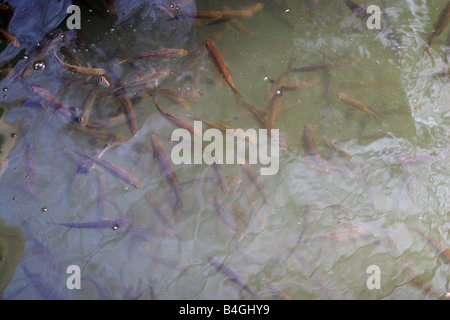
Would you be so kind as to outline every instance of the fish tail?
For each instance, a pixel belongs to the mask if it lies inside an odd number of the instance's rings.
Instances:
[[[244,97],[239,91],[235,90],[233,90],[234,96],[235,99],[237,103],[240,103],[241,101]]]

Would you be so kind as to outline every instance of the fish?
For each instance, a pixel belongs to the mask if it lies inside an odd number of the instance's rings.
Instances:
[[[287,90],[295,90],[304,88],[317,84],[317,83],[319,79],[318,75],[304,81],[299,82],[295,83],[283,83],[280,88],[282,91]]]
[[[190,110],[191,108],[189,103],[184,99],[176,96],[166,95],[164,96],[169,100],[170,100],[176,104],[180,106],[184,109],[186,110]]]
[[[91,159],[82,155],[75,153],[76,154],[82,157],[83,159],[77,167],[76,169],[75,178],[76,178],[81,175],[87,174],[93,167],[95,162]],[[97,158],[101,158],[103,155],[111,146],[110,144],[105,144],[103,147],[98,149],[90,155]]]
[[[246,292],[253,298],[257,298],[257,294],[252,291],[239,277],[235,272],[226,266],[222,263],[222,264],[218,262],[213,258],[211,257],[207,257],[208,261],[216,270],[218,272],[225,276],[226,278]]]
[[[51,224],[63,226],[70,228],[83,229],[111,229],[116,230],[120,228],[125,228],[131,225],[131,220],[127,218],[120,218],[116,219],[108,219],[96,221],[86,222],[73,223],[67,222],[47,222]]]
[[[64,118],[70,122],[75,118],[74,114],[70,111],[70,107],[63,103],[47,90],[42,88],[39,86],[35,85],[31,85],[31,90],[35,93],[41,98],[47,102],[50,103],[54,110],[61,114]]]
[[[13,36],[7,32],[7,31],[0,28],[0,40],[15,47],[19,47],[20,45],[19,41]]]
[[[32,285],[43,299],[48,300],[62,300],[62,297],[57,293],[57,289],[55,287],[51,287],[48,282],[49,281],[44,281],[41,277],[36,274],[31,272],[28,268],[23,261],[20,264],[23,270],[27,277],[30,281]]]
[[[84,126],[84,127],[77,124],[72,124],[68,127],[75,130],[91,136],[97,139],[105,140],[111,144],[122,144],[128,142],[130,139],[127,137],[121,135],[100,130],[93,128],[88,125]]]
[[[154,71],[145,74],[137,79],[132,80],[117,87],[111,90],[110,94],[114,94],[126,88],[134,87],[138,86],[145,85],[147,89],[155,89],[162,80],[169,76],[171,72],[170,69],[164,68],[155,72]]]
[[[337,93],[337,95],[338,99],[344,102],[345,102],[353,107],[368,114],[372,117],[377,120],[379,120],[379,117],[371,110],[365,105],[359,101],[343,93]]]
[[[433,31],[429,38],[427,42],[427,45],[425,50],[429,53],[428,49],[429,49],[440,34],[444,31],[450,20],[450,2],[449,0],[447,4],[444,8],[440,13],[440,14],[437,21],[433,26]]]
[[[184,240],[181,239],[177,233],[176,227],[175,224],[174,217],[165,210],[162,208],[161,204],[152,197],[150,193],[146,193],[145,196],[147,200],[147,201],[157,215],[167,227],[173,230],[174,235],[177,239],[179,241],[184,244]]]
[[[186,70],[198,62],[201,57],[207,52],[207,49],[205,45],[201,44],[194,48],[186,57],[183,61],[180,67],[181,70]],[[229,29],[228,25],[227,27],[212,36],[209,40],[213,42],[217,41],[222,35],[225,31]]]
[[[357,5],[357,4],[350,0],[346,0],[344,1],[348,8],[352,10],[353,14],[363,20],[363,22],[366,22],[371,16],[371,14],[367,13],[365,9],[361,6]]]
[[[153,159],[157,161],[158,167],[162,177],[164,177],[172,189],[175,194],[177,200],[175,208],[178,204],[184,213],[184,207],[182,199],[181,190],[178,183],[176,174],[172,167],[171,162],[160,140],[157,135],[153,134],[151,137],[151,143],[153,151]]]
[[[433,248],[439,255],[443,260],[445,263],[450,264],[450,249],[442,243],[438,241],[429,235],[422,231],[418,229],[416,229],[418,233],[422,235],[429,242]]]
[[[226,194],[228,193],[228,185],[227,180],[223,171],[221,167],[215,162],[213,162],[212,166],[218,182],[220,187],[222,191]]]
[[[282,99],[282,95],[280,94],[278,95],[274,95],[271,100],[269,105],[270,117],[269,121],[271,122],[272,126],[275,126],[275,122],[278,116],[281,106]]]
[[[408,266],[406,266],[402,268],[401,272],[404,277],[414,286],[421,290],[422,294],[426,296],[431,296],[434,298],[440,299],[444,299],[447,297],[441,293],[436,289],[428,282],[414,271],[413,269]]]
[[[132,104],[126,92],[122,91],[120,93],[118,92],[114,94],[115,98],[117,99],[122,110],[126,117],[128,126],[133,136],[137,136],[138,132],[138,127],[135,114],[133,108]]]
[[[169,59],[179,58],[183,57],[188,54],[187,50],[183,49],[176,49],[164,48],[164,49],[153,51],[145,52],[125,59],[117,63],[119,65],[123,63],[142,59],[160,58]]]
[[[316,163],[320,167],[325,170],[328,170],[328,166],[327,166],[318,149],[314,138],[312,127],[309,123],[305,123],[303,131],[302,139],[301,137],[303,147],[307,155],[311,157]]]
[[[328,72],[330,71],[332,67],[330,64],[326,63],[321,63],[319,64],[314,64],[301,67],[293,68],[292,68],[291,72],[306,72],[323,71]]]
[[[85,156],[96,164],[100,166],[108,172],[125,182],[135,187],[136,188],[142,188],[142,185],[138,179],[130,173],[124,169],[110,162],[94,156],[85,154]]]
[[[98,93],[99,89],[98,87],[93,87],[95,88],[91,89],[84,101],[81,107],[81,112],[79,117],[79,121],[81,126],[85,126],[88,122],[90,114],[91,111],[96,97]]]
[[[238,90],[232,81],[231,74],[222,56],[217,48],[211,40],[206,40],[205,44],[209,54],[209,56],[213,64],[219,73],[230,87],[234,93],[236,101],[238,101],[242,98],[242,94]]]
[[[0,178],[1,178],[7,169],[8,168],[8,164],[9,162],[7,158],[3,160],[0,163]]]
[[[259,110],[246,100],[242,99],[240,102],[246,107],[263,126],[265,128],[268,130],[268,134],[270,137],[271,131],[273,128],[274,130],[274,126],[270,121],[264,114],[264,112]]]
[[[61,260],[52,253],[37,237],[33,235],[27,223],[24,223],[22,227],[24,228],[26,241],[26,245],[30,247],[33,255],[37,256],[43,260],[47,266],[51,268],[55,271],[59,273],[63,272],[63,266]]]
[[[283,291],[276,285],[272,282],[268,281],[269,280],[264,279],[264,281],[269,289],[273,295],[275,297],[282,300],[292,300],[292,298],[287,294]]]
[[[269,89],[265,96],[266,101],[270,101],[280,88],[282,84],[286,79],[291,71],[294,58],[293,60],[292,58],[287,67],[283,72],[273,83]]]
[[[217,199],[217,196],[214,196],[214,198],[209,200],[210,203],[214,205],[215,208],[220,220],[225,227],[233,234],[244,234],[244,231],[240,225],[235,221],[235,217],[239,216],[237,215],[233,209]],[[239,218],[245,223],[242,217]]]
[[[265,190],[264,185],[255,171],[248,164],[244,162],[245,163],[240,163],[241,168],[242,168],[247,175],[250,180],[260,193],[262,197],[264,205],[265,204],[267,204],[267,196]]]
[[[91,68],[73,65],[66,63],[59,58],[56,53],[56,49],[55,51],[54,49],[53,54],[60,65],[64,68],[72,72],[89,76],[101,76],[105,74],[106,74],[106,70],[102,68]]]
[[[154,103],[159,112],[163,115],[163,117],[173,125],[176,127],[180,127],[185,129],[189,131],[192,135],[200,136],[201,137],[202,136],[202,132],[196,128],[191,124],[190,123],[163,110],[159,105],[155,96],[153,100]]]
[[[153,210],[164,223],[171,228],[175,228],[175,222],[173,216],[163,209],[160,203],[159,203],[152,197],[150,193],[146,193],[145,196],[147,200],[147,201]]]
[[[361,227],[357,227],[355,228],[340,230],[336,232],[325,235],[314,237],[309,238],[304,240],[306,242],[315,242],[330,241],[334,242],[339,241],[343,241],[360,237],[361,235],[365,234],[365,229]]]

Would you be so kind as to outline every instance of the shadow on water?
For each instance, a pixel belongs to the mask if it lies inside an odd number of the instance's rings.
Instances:
[[[448,263],[448,132],[449,126],[448,27],[430,42],[434,23],[443,17],[446,1],[379,1],[382,29],[368,29],[366,8],[370,1],[226,1],[150,1],[73,1],[81,10],[81,30],[66,28],[68,2],[0,3],[1,28],[18,41],[4,39],[0,44],[0,217],[8,227],[1,225],[0,248],[0,291],[6,299],[441,299],[449,292]],[[180,141],[170,141],[175,129],[183,128],[195,135],[194,120],[203,121],[203,129],[216,128],[215,143],[227,129],[279,129],[280,141],[277,173],[262,176],[260,169],[269,166],[261,161],[243,165],[225,163],[212,166],[203,161],[175,163],[173,152]],[[371,291],[368,279],[377,266],[381,272],[381,289]],[[228,154],[230,150],[217,147],[213,155]],[[249,137],[245,145],[247,151],[257,144]],[[69,289],[80,280],[80,289]]]

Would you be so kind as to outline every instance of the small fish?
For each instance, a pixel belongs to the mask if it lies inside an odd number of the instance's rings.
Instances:
[[[361,6],[357,5],[357,4],[350,0],[346,0],[344,1],[348,8],[352,10],[353,14],[363,20],[363,22],[366,22],[371,16],[371,14],[367,13],[365,9]]]
[[[165,48],[167,49],[163,49],[155,51],[151,51],[139,54],[125,59],[117,63],[119,65],[123,63],[142,59],[160,58],[169,59],[180,58],[184,56],[188,53],[185,49],[175,49]]]
[[[274,95],[271,100],[269,106],[270,115],[270,119],[269,121],[271,122],[272,126],[275,126],[275,122],[278,116],[279,112],[281,108],[282,96],[281,94],[277,95]]]
[[[189,103],[184,99],[176,96],[166,95],[164,96],[169,100],[170,100],[176,104],[180,106],[184,109],[186,110],[190,110],[191,108]]]
[[[0,28],[0,40],[15,47],[19,47],[20,45],[19,41],[13,36],[6,31]]]
[[[145,85],[146,89],[152,89],[156,88],[161,81],[170,75],[171,72],[170,69],[164,68],[155,72],[152,71],[143,75],[143,76],[136,79],[123,84],[118,87],[114,88],[111,92],[112,95],[126,88],[134,87],[139,86]]]
[[[246,284],[242,282],[237,274],[232,270],[224,265],[223,263],[221,264],[211,257],[207,257],[208,261],[217,271],[218,272],[222,274],[229,280],[233,283],[240,287],[243,290],[249,294],[252,298],[256,298],[257,294],[252,291]]]
[[[7,169],[8,165],[8,160],[7,158],[5,159],[4,160],[0,162],[0,178],[1,178],[3,174],[4,174]]]
[[[74,120],[74,116],[72,112],[70,111],[70,107],[66,105],[63,103],[47,90],[40,87],[36,85],[31,85],[31,88],[34,93],[38,94],[40,98],[41,98],[47,102],[50,103],[54,110],[56,111],[63,116],[66,120],[70,121]]]
[[[272,85],[269,89],[265,96],[266,101],[270,101],[280,88],[282,84],[286,79],[291,71],[294,58],[293,60],[292,58],[287,67],[279,77],[274,81]]]
[[[150,193],[145,194],[147,201],[152,208],[154,212],[156,212],[158,216],[165,224],[171,228],[175,228],[175,222],[173,216],[163,209],[160,203],[159,203],[152,197]]]
[[[126,117],[128,126],[133,136],[137,136],[138,132],[138,126],[136,121],[136,117],[134,112],[132,104],[126,92],[122,91],[120,93],[118,92],[114,95],[118,101],[125,116]]]
[[[422,294],[426,296],[431,296],[434,298],[441,299],[445,299],[446,297],[436,289],[427,281],[418,274],[411,268],[407,266],[405,266],[402,270],[401,272],[403,275],[412,285],[421,290]]]
[[[207,49],[205,45],[198,45],[196,48],[191,51],[189,55],[186,56],[186,57],[180,66],[181,70],[186,70],[198,62],[201,57],[207,52]],[[221,31],[213,35],[210,39],[210,41],[214,42],[218,40],[222,35],[225,31],[229,29],[229,27],[226,27]]]
[[[428,241],[435,250],[444,261],[448,264],[450,264],[450,249],[446,246],[440,242],[430,236],[424,232],[418,229],[417,228],[417,232],[419,232],[424,238],[428,240]]]
[[[222,191],[226,194],[228,193],[228,185],[227,180],[223,171],[220,165],[218,165],[215,161],[212,165],[214,172],[218,181],[220,187]]]
[[[318,76],[315,76],[307,80],[295,83],[283,83],[280,88],[281,88],[282,91],[287,90],[294,90],[306,88],[314,85],[318,82],[319,78]]]
[[[81,108],[81,113],[79,119],[80,125],[82,126],[86,126],[88,122],[90,114],[91,111],[96,97],[99,90],[99,88],[97,87],[93,87],[95,88],[91,89],[84,101]]]
[[[276,285],[272,282],[265,280],[264,281],[271,292],[274,296],[275,297],[282,300],[292,300],[292,298],[287,294],[283,291]]]
[[[76,175],[81,175],[86,174],[92,169],[94,165],[94,161],[92,159],[83,156],[83,159],[76,169]],[[111,146],[110,144],[105,144],[103,147],[93,152],[91,155],[97,158],[101,158],[103,155]]]
[[[433,31],[427,42],[427,46],[425,50],[428,51],[429,47],[433,44],[437,37],[443,32],[450,21],[450,0],[442,11],[441,11],[437,21],[433,26]]]
[[[233,234],[244,234],[244,231],[240,226],[235,220],[235,217],[238,217],[238,214],[237,214],[228,206],[217,199],[217,196],[213,197],[215,198],[209,200],[210,203],[214,205],[215,208],[220,220],[225,227]],[[243,221],[243,217],[240,217],[242,221]]]
[[[378,116],[371,110],[369,108],[359,101],[343,93],[337,93],[337,95],[338,99],[344,102],[345,102],[355,108],[368,114],[377,120],[379,120]]]
[[[48,266],[58,273],[63,272],[63,266],[60,259],[53,254],[36,236],[35,237],[26,223],[25,222],[23,226],[25,233],[26,243],[27,247],[30,247],[32,252],[33,256],[37,256],[43,260],[47,266]]]
[[[122,144],[128,142],[130,139],[127,137],[118,134],[107,132],[102,130],[98,130],[87,125],[83,127],[77,124],[72,124],[71,123],[70,128],[83,133],[91,136],[98,139],[105,140],[110,143],[113,144]]]
[[[218,71],[220,76],[221,75],[232,90],[235,96],[236,101],[238,101],[242,98],[242,94],[238,91],[231,78],[231,74],[222,56],[217,48],[211,40],[206,40],[205,44],[209,54],[210,59]]]
[[[83,229],[111,229],[116,230],[120,228],[125,228],[131,225],[131,220],[127,218],[120,218],[118,219],[113,219],[94,221],[90,222],[72,223],[48,222],[52,224],[63,226],[70,228]]]
[[[53,287],[49,285],[48,281],[44,281],[38,274],[32,273],[24,263],[23,260],[20,264],[23,270],[27,277],[30,281],[32,285],[36,290],[38,292],[42,299],[49,300],[62,300],[62,298],[57,292],[57,288]]]
[[[311,157],[316,163],[320,167],[325,170],[328,170],[328,166],[327,166],[318,149],[314,138],[312,127],[309,123],[305,123],[303,131],[302,140],[302,144],[305,151],[307,155]]]
[[[361,227],[356,227],[358,228],[353,228],[344,230],[340,230],[336,232],[325,235],[305,239],[305,242],[315,242],[330,241],[334,242],[339,241],[344,241],[360,237],[361,235],[365,234],[365,230]]]
[[[186,121],[167,112],[162,109],[159,105],[155,96],[153,100],[154,103],[159,112],[162,114],[165,119],[169,121],[172,125],[183,128],[187,130],[193,135],[199,136],[201,137],[202,136],[202,132],[193,126],[193,125]]]
[[[62,61],[57,55],[55,50],[53,53],[55,57],[61,66],[66,69],[72,72],[89,76],[101,76],[105,74],[106,70],[102,68],[93,68],[83,67],[69,64]]]
[[[130,173],[124,169],[108,161],[89,155],[86,154],[85,156],[96,164],[100,166],[108,172],[127,183],[135,187],[136,188],[141,188],[142,186],[139,180]]]
[[[296,68],[292,68],[291,72],[307,72],[322,71],[329,72],[331,68],[331,65],[326,63],[323,63],[319,64],[314,64],[306,66]]]
[[[175,206],[179,205],[184,213],[184,208],[182,200],[181,191],[178,183],[176,174],[172,167],[171,162],[160,140],[157,135],[153,134],[151,137],[151,143],[153,150],[153,158],[156,160],[161,174],[166,180],[171,187],[175,194],[177,199],[176,205]]]
[[[264,185],[255,171],[246,163],[240,163],[241,166],[247,175],[250,180],[260,193],[261,193],[264,205],[265,204],[267,204],[267,198],[266,193],[264,187]]]
[[[265,115],[264,112],[259,110],[250,103],[244,99],[243,98],[240,102],[246,107],[263,126],[265,128],[268,130],[268,134],[270,137],[271,131],[274,127],[273,125]]]

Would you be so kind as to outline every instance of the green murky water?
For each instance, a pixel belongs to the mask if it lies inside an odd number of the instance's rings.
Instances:
[[[24,254],[2,297],[9,299],[247,299],[248,295],[207,262],[209,257],[229,267],[260,299],[277,299],[270,286],[275,286],[294,299],[437,299],[449,292],[449,267],[417,229],[448,246],[449,242],[449,107],[450,89],[448,76],[429,76],[447,69],[448,28],[432,44],[429,56],[422,53],[429,35],[447,1],[363,1],[364,8],[373,3],[381,7],[381,27],[392,32],[399,45],[379,30],[369,30],[342,1],[269,1],[250,18],[240,19],[246,30],[224,22],[206,25],[209,21],[180,20],[149,24],[155,16],[143,14],[153,6],[145,2],[129,12],[119,11],[116,25],[102,18],[106,11],[82,9],[82,28],[77,37],[67,30],[65,44],[88,66],[106,68],[105,76],[114,88],[115,76],[123,83],[150,69],[170,68],[173,72],[161,82],[162,86],[202,92],[200,99],[187,99],[190,110],[159,94],[158,102],[164,110],[193,123],[189,115],[243,129],[262,127],[242,103],[237,103],[230,88],[218,78],[206,54],[187,70],[179,69],[184,59],[152,59],[116,66],[117,61],[142,52],[167,47],[184,48],[189,52],[227,28],[214,43],[223,56],[237,89],[260,111],[268,106],[265,96],[271,84],[267,78],[278,79],[291,61],[294,68],[316,65],[329,65],[327,70],[289,73],[284,83],[296,83],[317,77],[317,83],[306,88],[282,91],[281,109],[274,125],[287,145],[279,157],[279,171],[274,175],[261,176],[268,203],[238,164],[221,166],[230,183],[226,195],[210,177],[215,177],[211,165],[173,165],[181,186],[185,212],[175,214],[175,235],[150,207],[145,194],[149,194],[171,213],[176,198],[152,158],[151,134],[158,134],[168,154],[173,147],[168,138],[175,128],[156,109],[151,98],[133,102],[139,131],[133,138],[125,120],[100,129],[130,138],[128,142],[109,148],[101,158],[122,167],[138,178],[143,188],[136,189],[98,166],[74,179],[83,152],[90,153],[106,143],[74,129],[58,113],[29,101],[40,101],[29,86],[40,85],[69,106],[80,107],[92,87],[85,77],[62,68],[51,54],[43,57],[45,68],[32,69],[31,75],[18,79],[2,79],[1,87],[8,88],[0,105],[5,111],[0,126],[17,130],[1,130],[13,151],[1,150],[0,159],[8,158],[8,167],[0,179],[0,216],[6,225],[21,228],[25,239]],[[113,116],[120,105],[107,93],[110,88],[101,86],[89,122]],[[130,228],[81,229],[64,227],[53,222],[78,223],[120,218],[125,215],[134,221]],[[244,232],[233,233],[223,224],[210,200],[215,197],[236,209],[235,222]],[[303,128],[310,123],[318,149],[326,164],[326,171],[308,157],[302,144]],[[378,116],[379,120],[337,99],[337,93],[344,93],[364,103]],[[73,264],[81,268],[81,289],[68,289],[66,269]],[[381,289],[369,289],[366,282],[372,274],[366,270],[373,265],[379,266]],[[223,10],[223,1],[197,1],[197,11]],[[238,9],[253,2],[227,1],[228,8]],[[157,13],[171,15],[176,14],[167,1]],[[173,2],[188,13],[194,3]],[[129,97],[137,97],[141,91],[127,88]],[[337,141],[340,153],[331,147],[329,141]],[[259,173],[260,164],[251,165]]]

